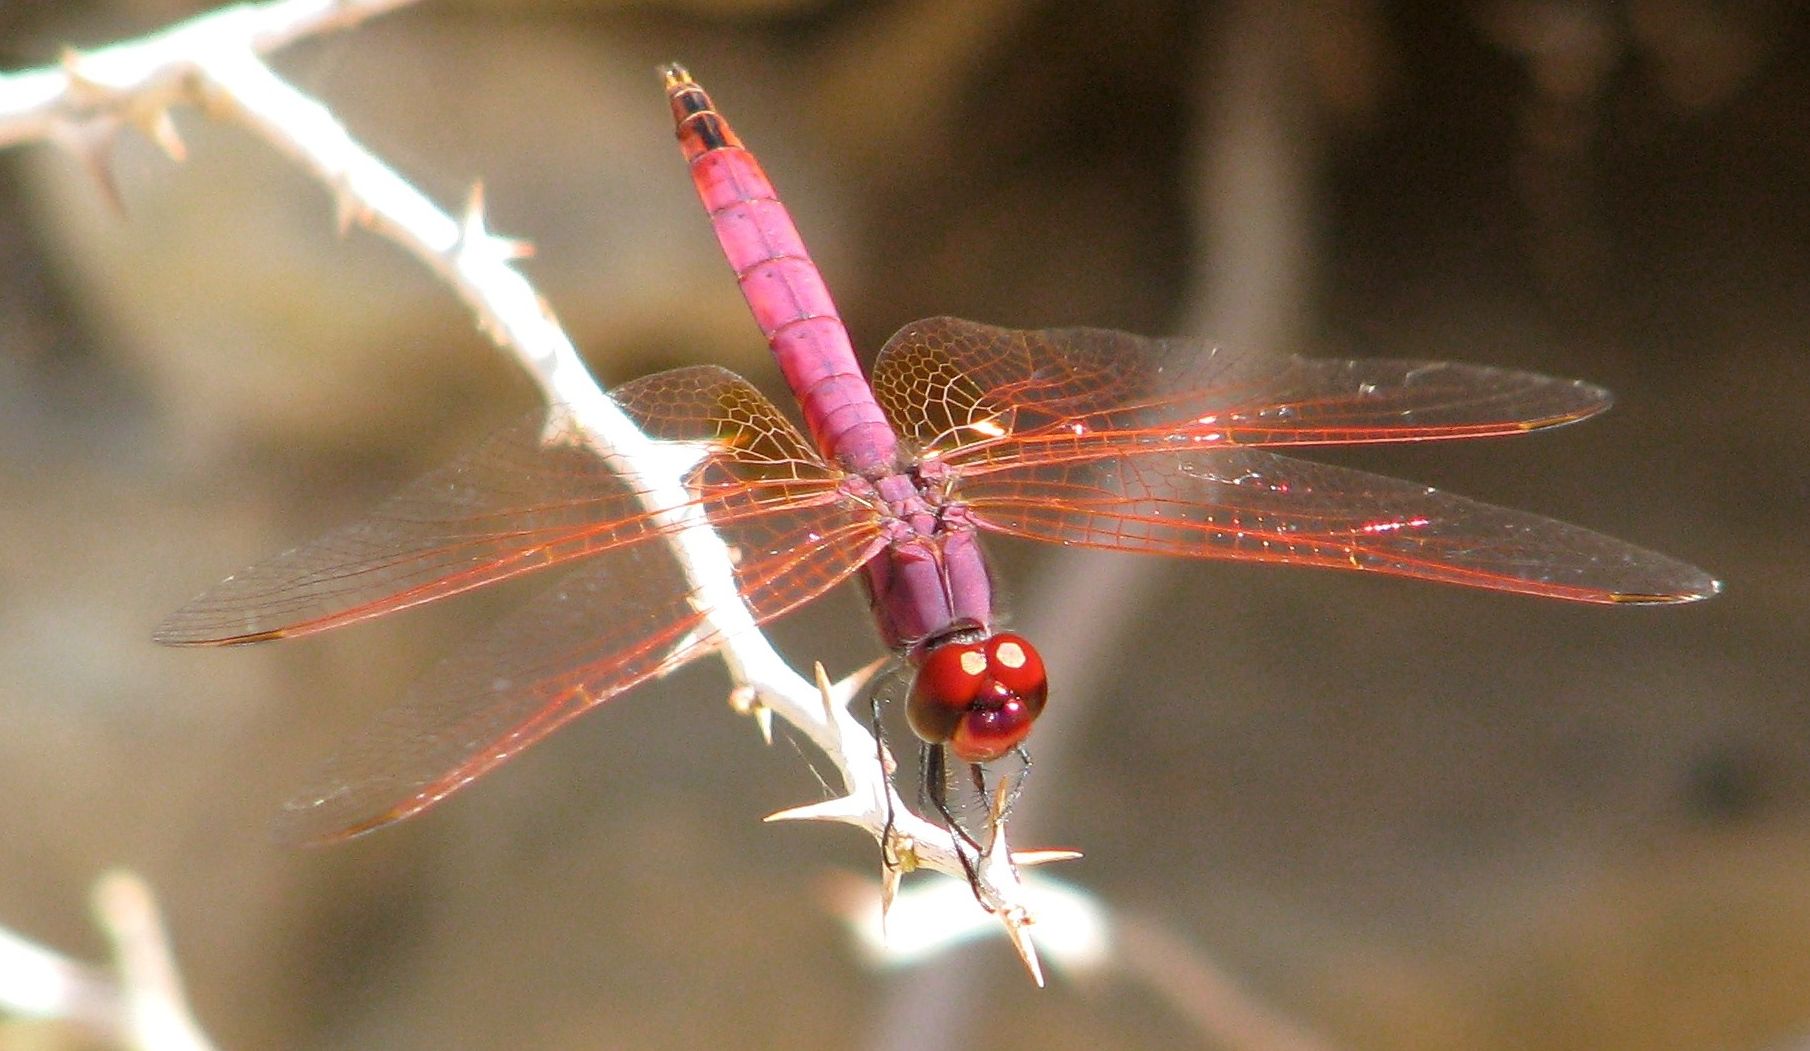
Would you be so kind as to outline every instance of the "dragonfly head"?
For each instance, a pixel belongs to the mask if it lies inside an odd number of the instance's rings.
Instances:
[[[1034,647],[1020,635],[1005,633],[970,642],[948,641],[929,650],[920,661],[907,702],[907,717],[914,732],[927,743],[946,744],[963,762],[984,763],[997,758],[1021,744],[1046,703],[1047,683],[1043,662]]]

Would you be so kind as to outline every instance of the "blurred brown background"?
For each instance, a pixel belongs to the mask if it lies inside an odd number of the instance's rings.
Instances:
[[[1093,558],[994,544],[1019,627],[1043,640],[1057,686],[1018,838],[1088,852],[1061,874],[1225,968],[1267,1004],[1339,1046],[1359,1048],[1756,1049],[1802,1046],[1810,1027],[1810,709],[1802,698],[1807,614],[1805,333],[1810,330],[1810,24],[1800,4],[1711,0],[1187,3],[429,1],[351,33],[294,46],[275,63],[416,184],[450,207],[481,177],[496,229],[538,245],[527,270],[609,383],[680,362],[712,360],[775,383],[674,149],[654,64],[685,59],[768,165],[867,352],[903,321],[938,312],[1018,325],[1092,323],[1325,354],[1456,358],[1585,377],[1617,392],[1617,410],[1590,424],[1520,441],[1345,455],[1345,461],[1581,523],[1699,562],[1727,581],[1727,595],[1685,610],[1594,609],[1331,573]],[[328,749],[521,591],[470,598],[314,640],[234,652],[158,651],[147,640],[158,617],[225,573],[331,526],[533,404],[531,386],[475,332],[463,306],[397,250],[363,233],[336,238],[329,199],[245,133],[184,113],[185,166],[129,141],[117,156],[122,218],[70,157],[39,146],[0,156],[0,926],[90,958],[102,955],[84,896],[106,866],[133,865],[159,889],[200,1019],[224,1048],[1169,1047],[1203,1042],[1172,1004],[1125,977],[1064,975],[1038,992],[999,939],[917,972],[867,970],[823,907],[822,876],[875,869],[872,844],[840,828],[761,826],[760,816],[821,793],[791,744],[762,750],[711,661],[608,706],[422,819],[331,851],[293,852],[268,842],[267,817]],[[15,69],[148,30],[202,7],[179,0],[87,0],[0,5],[0,63]],[[877,655],[854,589],[776,632],[789,653],[843,672]],[[13,1023],[0,1046],[40,1046],[60,1034]]]

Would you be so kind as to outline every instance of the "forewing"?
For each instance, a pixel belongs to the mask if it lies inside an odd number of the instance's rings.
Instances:
[[[323,768],[315,784],[284,807],[279,833],[291,841],[320,842],[352,836],[410,816],[485,773],[595,705],[712,650],[724,640],[707,600],[693,592],[667,544],[630,545],[603,553],[445,659]],[[777,511],[720,530],[736,557],[736,580],[754,626],[764,623],[823,593],[853,573],[880,545],[877,520],[868,509],[827,498],[814,506]]]
[[[656,539],[670,528],[652,516],[641,495],[586,444],[582,430],[564,408],[529,417],[497,434],[473,452],[409,485],[362,520],[233,575],[181,608],[160,626],[154,638],[170,644],[237,643],[304,634],[427,602],[506,578]],[[841,476],[821,460],[783,414],[743,379],[713,365],[674,370],[631,383],[611,395],[650,436],[678,443],[699,458],[688,479],[694,499],[714,524],[725,525],[832,492]]]
[[[1155,340],[1101,329],[1010,330],[952,318],[932,318],[908,324],[887,342],[873,368],[875,392],[893,426],[915,447],[971,474],[1027,460],[1113,456],[1187,446],[1280,446],[1396,442],[1513,434],[1580,420],[1609,406],[1609,394],[1597,386],[1510,370],[1451,363],[1386,360],[1344,361],[1256,355],[1182,340]]]
[[[1470,500],[1410,482],[1244,449],[1174,450],[1124,458],[1017,464],[963,483],[959,495],[983,529],[1034,539],[1137,552],[1360,570],[1585,602],[1616,603],[1676,602],[1708,597],[1720,587],[1707,573],[1674,559],[1570,524]]]

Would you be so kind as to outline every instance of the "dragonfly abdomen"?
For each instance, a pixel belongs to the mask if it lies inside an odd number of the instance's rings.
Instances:
[[[787,211],[761,168],[702,89],[681,66],[663,68],[677,134],[699,196],[748,305],[804,415],[812,437],[824,454],[859,473],[874,474],[894,467],[898,442],[859,368],[846,331],[825,284]]]

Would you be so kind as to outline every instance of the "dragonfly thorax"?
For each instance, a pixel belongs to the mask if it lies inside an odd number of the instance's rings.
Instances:
[[[1046,703],[1047,679],[1041,657],[1027,639],[1012,633],[1001,633],[973,642],[948,641],[928,650],[919,663],[907,703],[907,717],[914,732],[927,743],[946,744],[963,762],[980,763],[994,760],[1021,744]]]

